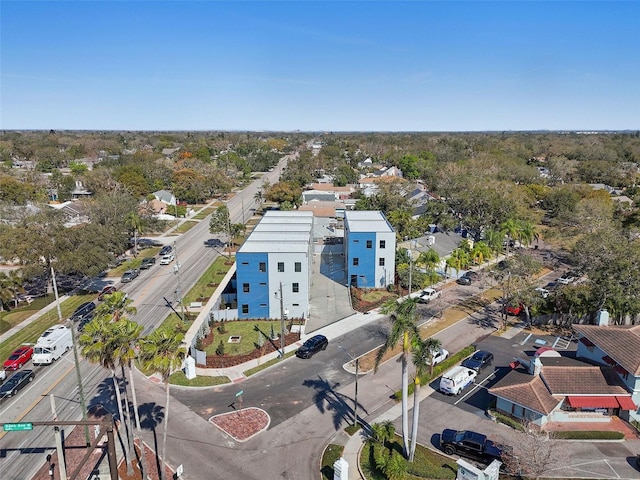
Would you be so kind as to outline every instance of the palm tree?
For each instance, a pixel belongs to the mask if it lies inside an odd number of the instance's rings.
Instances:
[[[434,269],[439,265],[440,261],[440,257],[438,253],[432,248],[428,250],[420,253],[415,263],[418,265],[422,265],[425,268],[427,277],[430,285],[437,282],[438,275]]]
[[[375,423],[370,426],[371,431],[369,436],[372,441],[385,445],[388,441],[392,439],[395,434],[395,427],[392,421],[388,420],[380,423]]]
[[[392,349],[402,340],[401,368],[402,372],[402,420],[403,454],[407,458],[409,450],[408,427],[408,358],[413,339],[419,338],[419,334],[416,324],[417,298],[408,298],[400,302],[395,299],[390,299],[382,306],[381,311],[384,315],[389,315],[392,323],[391,329],[387,337],[385,344],[381,347],[376,356],[374,371],[377,371],[382,359],[387,352]]]
[[[532,222],[526,221],[522,221],[520,224],[520,230],[518,233],[518,239],[520,243],[527,246],[531,244],[534,239],[537,235],[535,227]]]
[[[259,210],[262,206],[264,200],[263,191],[260,189],[258,189],[254,195],[254,200],[257,205],[258,203],[258,205]]]
[[[0,271],[0,311],[4,311],[4,305],[6,304],[8,305],[13,296],[13,292],[10,285],[10,280],[8,276],[4,273]]]
[[[92,321],[87,324],[78,340],[82,355],[91,363],[98,364],[111,372],[111,377],[113,382],[118,411],[121,422],[125,421],[122,404],[120,388],[116,373],[116,365],[118,361],[116,353],[119,344],[121,343],[118,337],[119,332],[113,327],[118,324],[112,324],[105,316],[97,316]]]
[[[125,292],[119,291],[105,296],[104,300],[96,309],[96,317],[104,317],[117,322],[125,315],[135,315],[137,312],[137,308],[132,306],[133,300],[129,298]]]
[[[423,340],[418,337],[414,339],[412,357],[412,361],[416,369],[414,384],[415,385],[414,394],[413,419],[409,457],[409,461],[413,463],[417,441],[419,410],[419,396],[421,384],[420,378],[423,377],[428,367],[431,376],[433,373],[433,361],[434,353],[438,351],[441,347],[441,341],[432,337]]]
[[[500,230],[504,238],[505,234],[507,236],[506,251],[506,255],[508,258],[509,252],[510,244],[512,240],[517,240],[519,236],[519,232],[521,231],[521,226],[519,221],[512,219],[508,219],[500,225]]]
[[[145,449],[142,443],[142,439],[140,435],[141,429],[133,371],[133,362],[137,355],[137,344],[140,338],[144,326],[121,316],[117,323],[113,324],[113,328],[119,332],[117,337],[120,341],[115,353],[118,362],[123,370],[122,374],[124,379],[124,366],[128,367],[129,375],[129,380],[131,387],[134,415],[137,435],[140,446],[142,462],[142,471],[146,473]],[[125,383],[125,396],[127,391]],[[127,406],[129,404],[127,396]],[[130,421],[131,416],[128,411]]]
[[[22,287],[23,281],[21,271],[17,270],[13,270],[8,273],[9,274],[0,272],[0,311],[3,311],[5,302],[7,305],[12,299],[14,302],[14,308],[17,308],[18,304],[18,292],[23,292],[24,290]]]
[[[495,254],[501,252],[502,247],[502,243],[504,236],[501,232],[494,230],[486,230],[485,235],[484,242],[488,245],[489,249]]]
[[[166,460],[166,442],[168,426],[169,410],[170,388],[169,377],[173,371],[181,367],[183,361],[186,355],[186,349],[183,344],[184,334],[176,332],[167,328],[159,328],[146,337],[142,338],[140,343],[141,351],[141,359],[144,368],[160,374],[163,382],[165,383],[165,411],[164,426],[162,446],[162,468],[160,474],[161,480],[165,478],[164,467]]]
[[[475,242],[473,247],[471,250],[471,256],[474,262],[478,264],[483,264],[484,260],[490,258],[491,254],[491,250],[489,246],[485,242],[479,241],[480,242]]]
[[[470,259],[469,256],[468,248],[462,247],[462,246],[455,249],[451,254],[449,258],[447,258],[446,262],[448,266],[456,269],[456,276],[459,277],[460,275],[460,270],[467,267],[469,264]]]
[[[141,230],[142,224],[142,220],[136,212],[130,212],[125,219],[125,226],[134,232],[134,257],[138,256],[137,255],[137,237]]]

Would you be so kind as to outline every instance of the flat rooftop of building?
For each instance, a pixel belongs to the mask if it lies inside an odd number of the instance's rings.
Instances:
[[[300,253],[309,251],[312,240],[313,223],[314,221],[312,212],[288,211],[267,211],[238,251],[238,253]]]
[[[380,211],[347,211],[345,213],[345,227],[351,232],[376,232],[380,233],[385,232],[394,232],[394,230]]]

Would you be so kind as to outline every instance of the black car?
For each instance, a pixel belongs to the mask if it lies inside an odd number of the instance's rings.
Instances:
[[[224,244],[221,240],[217,239],[209,239],[204,241],[204,245],[207,247],[222,247],[225,245]]]
[[[90,314],[85,317],[78,323],[77,327],[77,331],[79,332],[83,332],[87,324],[91,322],[93,320],[95,311],[90,313]]]
[[[143,270],[148,269],[156,263],[156,258],[154,257],[148,257],[143,259],[139,268]]]
[[[121,282],[124,283],[129,283],[139,275],[139,270],[135,269],[131,269],[126,271],[125,271],[121,278]]]
[[[32,382],[35,376],[33,370],[24,370],[16,373],[7,380],[0,388],[0,399],[2,399],[14,396],[19,391],[23,388],[29,383]]]
[[[440,446],[447,455],[457,454],[464,457],[473,458],[488,463],[495,459],[501,460],[503,452],[501,446],[488,439],[486,435],[471,431],[466,430],[462,431],[458,431],[450,429],[446,429],[441,433],[440,440]]]
[[[471,285],[472,281],[472,279],[471,278],[464,275],[462,276],[456,280],[456,284],[457,283],[461,285]]]
[[[317,335],[305,341],[303,345],[296,351],[296,356],[304,359],[312,357],[313,355],[321,350],[325,350],[328,345],[328,341],[326,337],[322,335]]]
[[[172,252],[172,246],[168,245],[165,246],[161,248],[163,249],[160,250],[159,255],[163,256],[168,254]]]
[[[90,314],[94,311],[97,305],[93,302],[85,302],[78,307],[73,313],[69,319],[75,322],[81,320]]]
[[[492,365],[494,357],[492,353],[484,350],[479,350],[470,357],[466,359],[462,362],[462,366],[479,372],[488,366]]]

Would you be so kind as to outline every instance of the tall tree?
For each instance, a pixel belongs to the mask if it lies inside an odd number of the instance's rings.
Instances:
[[[121,342],[118,331],[114,327],[115,324],[110,323],[108,319],[102,316],[98,316],[86,325],[78,340],[82,355],[91,363],[98,364],[110,371],[120,420],[123,426],[126,420],[123,409],[120,386],[116,372],[116,368],[118,360],[116,352]],[[128,446],[130,445],[129,436],[129,430],[125,428]],[[132,451],[128,450],[128,464],[130,464]]]
[[[415,338],[419,338],[419,333],[416,325],[417,309],[417,298],[408,298],[402,301],[391,299],[386,302],[381,309],[382,313],[390,316],[391,323],[391,327],[384,344],[377,352],[374,371],[377,371],[381,361],[386,353],[394,348],[400,342],[402,342],[401,363],[402,385],[402,421],[403,453],[406,459],[409,453],[408,404],[408,359],[411,349],[412,343]]]
[[[112,320],[116,322],[126,315],[135,315],[137,311],[136,307],[132,306],[133,301],[125,292],[119,291],[114,292],[114,293],[106,295],[103,302],[98,305],[96,309],[96,316],[104,316],[108,321]]]
[[[414,392],[413,419],[409,457],[409,461],[413,463],[417,441],[417,437],[419,421],[419,409],[420,403],[419,399],[421,383],[421,378],[426,372],[428,368],[433,375],[433,361],[435,353],[441,348],[441,341],[433,337],[422,340],[419,336],[413,339],[412,356],[412,361],[416,370],[414,383],[415,387]]]
[[[228,247],[230,247],[231,237],[231,223],[230,214],[227,205],[224,204],[217,207],[217,208],[211,216],[209,226],[210,233],[215,234],[221,233],[226,235],[228,240],[227,241]],[[228,254],[230,257],[231,253],[229,250]]]
[[[168,427],[170,392],[170,386],[169,377],[172,372],[180,368],[186,355],[186,348],[183,343],[184,338],[184,334],[176,332],[167,328],[159,328],[146,337],[142,338],[140,344],[142,365],[147,369],[159,374],[165,386],[165,413],[162,446],[162,468],[160,474],[161,480],[165,479],[164,466],[166,463],[166,443]]]
[[[136,436],[140,445],[142,469],[143,473],[147,471],[145,450],[141,434],[141,429],[133,369],[133,363],[137,356],[138,343],[143,330],[143,326],[122,316],[113,326],[114,330],[116,331],[119,342],[115,351],[115,356],[123,371],[122,374],[124,379],[124,367],[127,367],[129,375],[129,383],[131,387],[132,398],[133,416],[135,420]],[[128,409],[127,415],[131,420],[131,413]],[[125,396],[127,391],[125,382]],[[130,402],[127,401],[127,407]]]
[[[125,220],[125,225],[133,232],[134,240],[134,257],[137,257],[138,250],[137,245],[138,236],[141,231],[142,225],[142,221],[140,217],[136,212],[132,211],[133,212],[128,213]]]

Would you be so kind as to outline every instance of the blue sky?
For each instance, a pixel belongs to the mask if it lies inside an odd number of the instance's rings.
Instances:
[[[562,130],[640,129],[640,2],[556,2],[552,1],[468,2],[310,2],[123,1],[41,2],[3,0],[0,4],[0,129],[254,130],[379,131]]]

